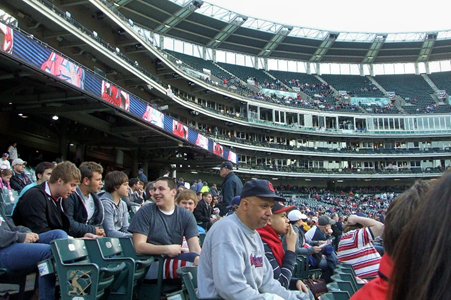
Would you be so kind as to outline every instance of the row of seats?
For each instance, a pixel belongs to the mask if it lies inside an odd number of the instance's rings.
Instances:
[[[328,300],[347,300],[364,285],[361,283],[357,282],[356,276],[353,267],[347,264],[338,264],[332,279],[335,280],[327,285],[328,293],[321,295],[319,299]],[[173,295],[177,294],[181,296],[181,299],[185,299],[187,293],[190,300],[198,300],[196,293],[197,285],[198,287],[197,276],[197,266],[191,266],[189,267],[183,267],[177,270],[177,273],[183,281],[183,289],[172,294]],[[308,278],[309,276],[315,278],[313,273],[317,272],[317,270],[308,270],[308,259],[305,257],[298,257],[297,263],[294,271],[293,276],[297,278],[304,279]]]
[[[365,283],[363,282],[359,282],[356,275],[352,265],[347,264],[339,263],[334,271],[334,275],[330,276],[333,282],[327,284],[328,293],[321,295],[319,299],[326,300],[347,300],[355,294]]]
[[[433,94],[433,90],[421,76],[417,75],[406,74],[404,75],[378,75],[374,78],[388,91],[394,91],[399,95],[411,103],[411,106],[403,106],[410,113],[415,113],[417,107],[433,104],[434,102],[430,95]],[[367,78],[355,75],[322,75],[323,78],[337,90],[345,90],[352,93],[353,96],[368,97],[384,97],[383,93],[378,89],[373,90],[375,87]],[[265,81],[271,82],[275,81],[262,71],[253,68],[223,63],[216,63],[219,65],[244,80],[248,78],[255,78],[261,83]],[[227,74],[214,63],[203,59],[176,52],[170,51],[171,54],[185,61],[197,70],[210,69],[212,73],[221,78]],[[294,79],[298,79],[301,85],[307,83],[311,84],[315,83],[320,84],[320,81],[313,75],[292,72],[276,71],[269,71],[283,83],[289,86],[294,87],[298,85],[290,83]],[[430,74],[431,79],[439,88],[447,90],[448,85],[446,81],[449,80],[449,74]],[[325,95],[325,103],[333,104],[335,100],[332,94]],[[313,96],[309,91],[305,91],[308,95]],[[417,101],[412,102],[413,98]]]
[[[85,299],[132,299],[134,291],[138,295],[138,289],[155,258],[151,256],[138,256],[135,251],[131,238],[110,238],[107,237],[90,240],[78,239],[60,239],[56,240],[51,243],[52,259],[39,266],[40,271],[44,269],[50,270],[54,269],[60,283],[61,299],[73,299],[74,297],[81,296]],[[46,264],[47,268],[43,268]],[[162,291],[154,291],[158,293]]]

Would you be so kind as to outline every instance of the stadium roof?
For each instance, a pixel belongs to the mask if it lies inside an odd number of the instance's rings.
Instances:
[[[451,56],[451,31],[422,32],[414,33],[364,33],[338,32],[284,25],[241,15],[200,0],[111,0],[121,13],[135,22],[159,34],[215,49],[268,58],[296,60],[317,63],[347,63],[358,64],[365,63],[370,64],[418,62],[449,60]]]

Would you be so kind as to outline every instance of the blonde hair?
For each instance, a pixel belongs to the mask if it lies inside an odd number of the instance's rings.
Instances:
[[[193,190],[189,189],[187,189],[185,190],[180,191],[175,200],[177,204],[181,204],[179,203],[183,200],[193,200],[196,207],[198,203],[198,200],[196,194]]]
[[[71,162],[67,161],[63,161],[65,162],[61,162],[53,169],[49,182],[53,184],[57,182],[59,178],[60,179],[65,183],[69,182],[73,180],[79,183],[80,183],[81,178],[81,174],[80,170],[76,167],[76,165]]]

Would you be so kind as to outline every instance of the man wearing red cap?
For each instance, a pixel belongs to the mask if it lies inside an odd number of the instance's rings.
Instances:
[[[220,297],[226,299],[268,299],[279,298],[290,300],[311,298],[306,293],[298,291],[287,291],[278,281],[274,279],[271,265],[266,257],[262,241],[256,229],[266,226],[272,214],[271,210],[274,205],[274,201],[285,201],[285,199],[276,195],[272,184],[265,180],[251,180],[244,185],[241,194],[241,201],[236,213],[214,224],[205,239],[199,261],[198,281],[203,283],[198,286],[198,298],[216,298]]]

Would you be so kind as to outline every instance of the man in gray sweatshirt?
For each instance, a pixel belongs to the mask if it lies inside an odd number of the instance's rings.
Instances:
[[[266,225],[275,201],[285,201],[285,199],[276,195],[272,184],[265,180],[251,180],[244,185],[241,194],[241,203],[236,213],[215,223],[209,231],[203,245],[199,261],[198,278],[198,298],[244,299],[248,300],[257,299],[310,299],[310,295],[297,291],[289,291],[282,287],[278,281],[273,278],[272,268],[266,257],[262,241],[256,229]]]

